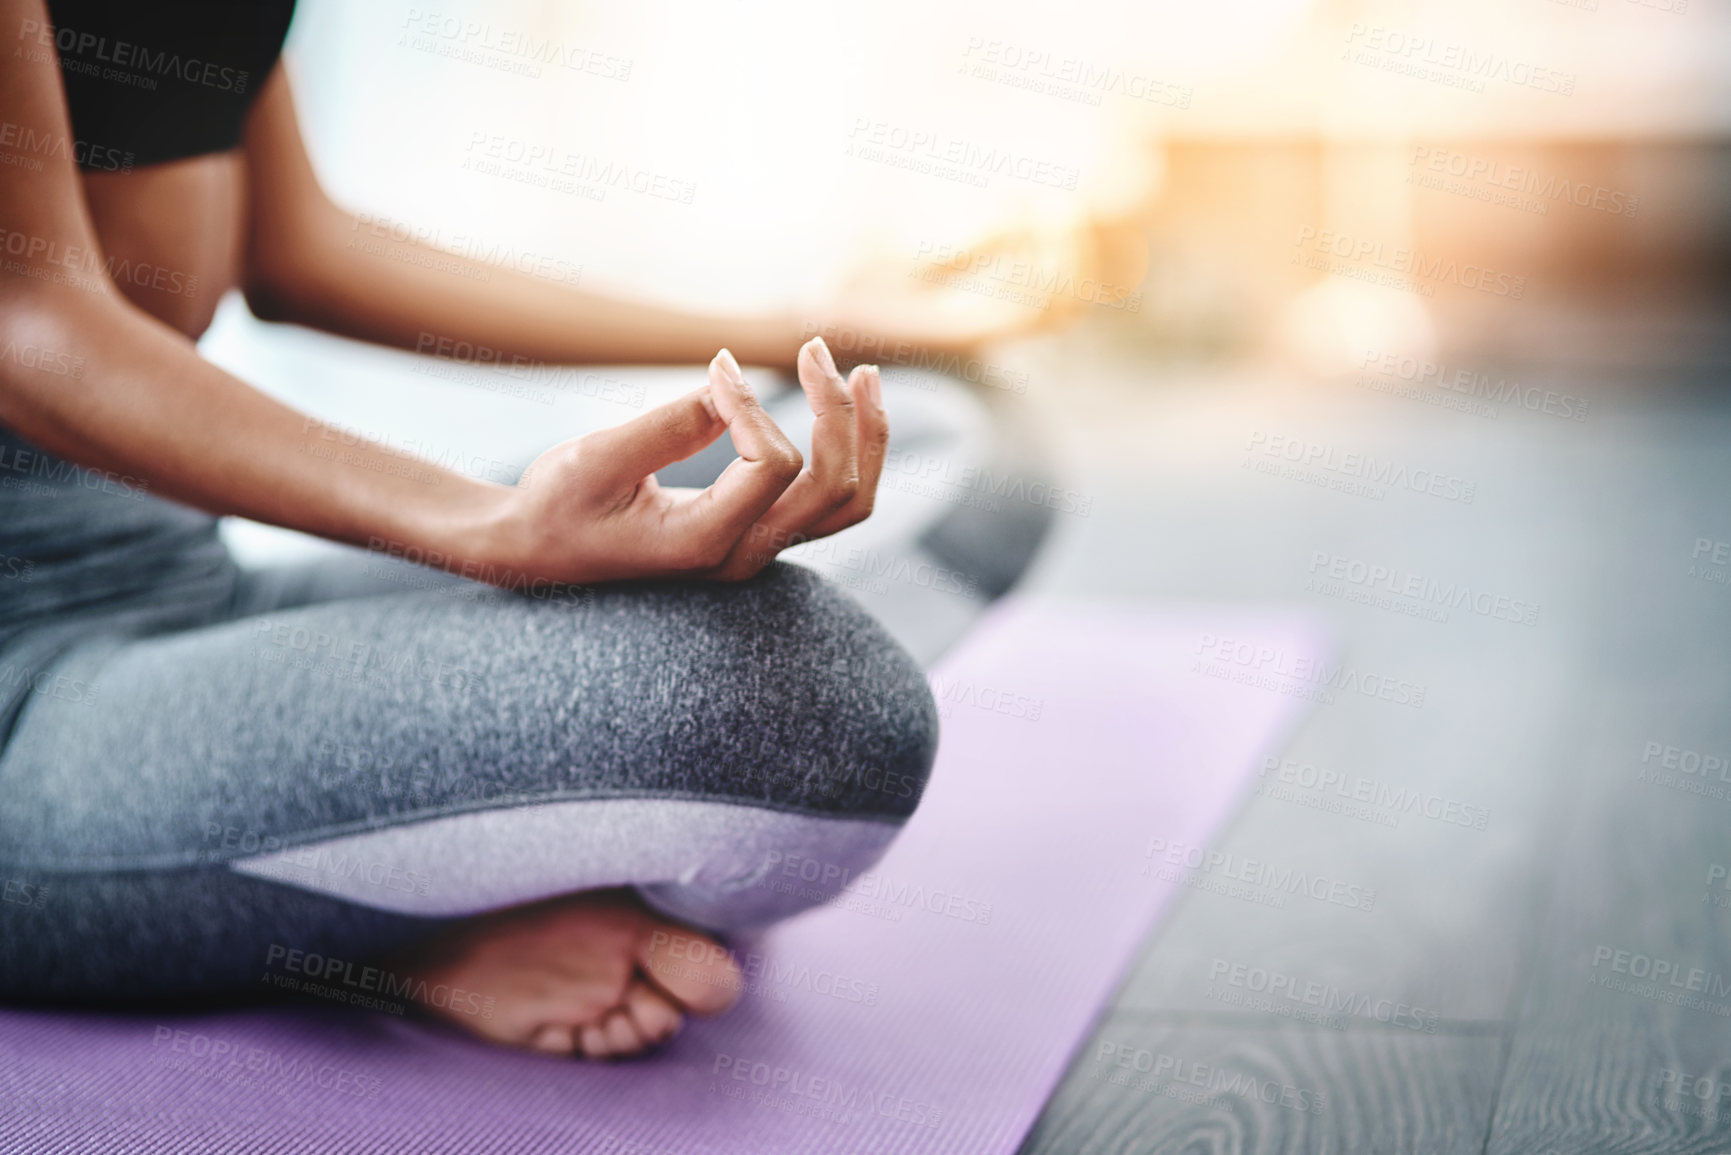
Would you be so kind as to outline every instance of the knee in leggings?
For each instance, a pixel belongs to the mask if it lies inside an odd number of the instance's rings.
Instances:
[[[758,730],[770,734],[773,748],[762,753],[783,765],[767,768],[801,784],[797,804],[812,809],[903,821],[912,813],[927,783],[938,741],[938,711],[924,672],[874,619],[842,592],[807,568],[780,563],[763,574],[763,601],[757,608],[786,651],[767,657],[784,662],[801,683],[802,717]]]
[[[773,813],[732,830],[722,853],[672,881],[637,888],[662,913],[720,932],[764,926],[835,898],[851,886],[870,885],[872,870],[924,793],[936,750],[939,718],[928,683],[916,663],[855,603],[809,570],[777,564],[751,585],[751,611],[764,626],[763,662],[796,672],[800,718],[764,718],[761,704],[741,702],[738,730],[772,734],[769,746],[736,761],[747,795],[763,780],[776,783]]]

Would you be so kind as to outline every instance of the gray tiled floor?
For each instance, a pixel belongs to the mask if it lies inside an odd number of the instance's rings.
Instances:
[[[1731,405],[1653,380],[1588,387],[1593,407],[1580,423],[1505,407],[1489,420],[1343,384],[1305,387],[1273,378],[1089,364],[1050,350],[1040,395],[1077,485],[1100,495],[1090,518],[1070,518],[1030,584],[1070,596],[1303,603],[1328,615],[1353,661],[1426,686],[1421,709],[1357,697],[1318,707],[1286,752],[1294,783],[1273,775],[1222,836],[1223,846],[1375,890],[1371,912],[1304,900],[1277,910],[1195,890],[1179,896],[1029,1138],[1025,1152],[1710,1152],[1731,1149],[1731,896],[1712,869],[1731,862],[1731,780],[1717,798],[1687,792],[1706,776],[1676,772],[1673,785],[1640,780],[1644,751],[1667,746],[1731,756],[1731,587],[1689,571],[1698,540],[1731,542]],[[1389,487],[1379,501],[1245,468],[1246,447],[1256,432],[1377,455],[1475,482],[1471,504]],[[1456,608],[1440,622],[1311,587],[1319,553],[1539,605],[1532,626]],[[1123,1087],[1096,1058],[1102,1040],[1165,1058],[1160,1074]],[[1329,809],[1304,766],[1372,781],[1370,805]],[[1483,826],[1398,808],[1389,791],[1454,802],[1456,819],[1488,810]],[[1644,958],[1672,963],[1682,986],[1639,987]]]

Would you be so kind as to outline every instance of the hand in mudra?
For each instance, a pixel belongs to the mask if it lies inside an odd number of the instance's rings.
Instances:
[[[977,355],[993,344],[1060,329],[1094,308],[1109,313],[1136,310],[1148,268],[1148,243],[1135,219],[1089,215],[1056,226],[1024,223],[981,235],[966,245],[921,243],[912,261],[884,257],[861,265],[834,291],[803,313],[826,332],[846,333],[844,351],[855,349],[863,356],[915,364],[933,354]]]
[[[657,577],[739,580],[753,576],[789,545],[835,533],[864,519],[872,511],[888,433],[877,368],[862,364],[844,381],[820,337],[800,348],[797,375],[815,416],[809,464],[763,409],[726,349],[709,364],[709,385],[619,426],[560,443],[539,457],[508,496],[495,551],[509,569],[535,578],[574,583]],[[653,476],[657,470],[695,454],[726,431],[740,454],[707,489],[664,487]]]

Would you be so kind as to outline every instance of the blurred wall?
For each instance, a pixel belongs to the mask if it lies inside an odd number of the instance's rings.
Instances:
[[[535,0],[398,5],[302,0],[289,48],[298,104],[323,179],[350,207],[414,227],[443,248],[514,252],[570,270],[586,284],[708,307],[798,302],[864,266],[904,279],[936,266],[955,290],[1050,317],[1079,317],[1143,345],[1217,355],[1272,355],[1326,373],[1368,338],[1516,357],[1533,344],[1585,358],[1594,342],[1631,356],[1716,340],[1715,310],[1700,303],[1724,282],[1731,183],[1731,14],[1705,0],[1222,0],[1216,3],[800,3],[582,5]]]

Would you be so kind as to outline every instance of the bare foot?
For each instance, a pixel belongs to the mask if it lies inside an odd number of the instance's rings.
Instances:
[[[711,938],[653,915],[628,890],[590,891],[478,917],[390,961],[391,968],[415,976],[417,997],[430,1012],[489,1041],[560,1055],[582,1054],[592,1059],[632,1056],[671,1038],[681,1028],[685,1014],[713,1015],[732,1005],[743,985],[742,975],[726,951]]]

